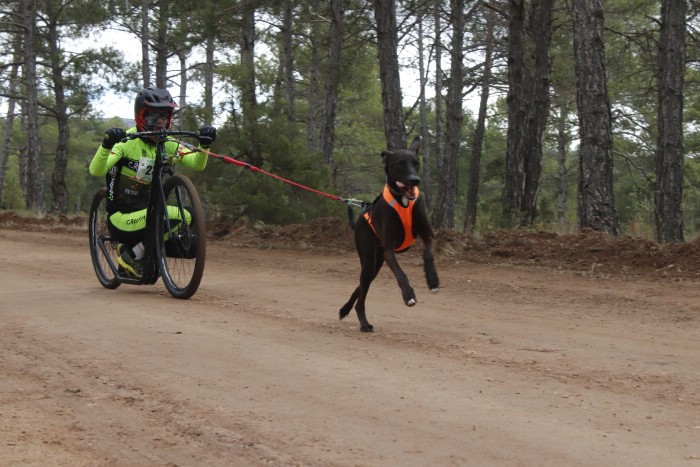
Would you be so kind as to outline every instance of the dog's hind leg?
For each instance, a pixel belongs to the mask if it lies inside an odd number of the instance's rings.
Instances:
[[[350,313],[354,305],[360,323],[362,332],[373,332],[373,326],[367,320],[365,310],[365,301],[369,287],[381,268],[383,261],[379,260],[374,264],[363,264],[360,277],[360,286],[357,287],[345,305],[343,305],[339,311],[339,319],[342,320]]]
[[[373,264],[363,264],[360,277],[360,285],[357,290],[358,294],[357,301],[355,307],[358,319],[360,323],[362,332],[373,332],[373,327],[367,320],[366,315],[365,300],[371,284],[376,277],[383,264],[383,260],[377,258]]]

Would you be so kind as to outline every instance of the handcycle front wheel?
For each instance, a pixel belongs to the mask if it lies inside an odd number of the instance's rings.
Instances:
[[[163,184],[165,199],[165,207],[159,202],[155,217],[156,227],[156,246],[161,276],[168,291],[174,298],[185,299],[190,298],[198,289],[203,275],[206,255],[206,229],[205,218],[199,195],[190,179],[183,175],[177,174],[168,178]]]
[[[95,193],[90,209],[89,220],[89,239],[91,256],[94,269],[99,282],[107,289],[116,289],[121,284],[113,269],[112,265],[117,264],[117,243],[111,239],[107,221],[108,214],[106,208],[106,197],[107,189],[103,187]]]

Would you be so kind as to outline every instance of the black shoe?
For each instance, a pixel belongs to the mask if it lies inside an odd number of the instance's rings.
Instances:
[[[120,251],[122,252],[118,258],[118,263],[128,272],[133,276],[140,279],[143,275],[143,267],[142,262],[135,259],[131,250],[125,246],[120,244],[117,248],[118,253]]]

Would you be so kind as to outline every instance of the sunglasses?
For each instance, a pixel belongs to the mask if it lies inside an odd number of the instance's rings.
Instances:
[[[155,126],[162,122],[166,122],[166,123],[170,121],[171,115],[169,112],[163,112],[149,111],[144,113],[144,118],[148,126]]]

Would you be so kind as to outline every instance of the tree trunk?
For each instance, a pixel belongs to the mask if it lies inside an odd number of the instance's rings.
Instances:
[[[508,107],[508,125],[506,167],[503,201],[503,216],[502,223],[503,227],[531,226],[535,216],[541,171],[542,151],[542,141],[549,111],[549,93],[551,64],[549,58],[549,50],[552,32],[551,24],[553,0],[532,0],[527,22],[525,15],[525,0],[511,0],[510,5],[509,23],[508,76],[509,88],[507,101]],[[531,39],[532,50],[526,51],[526,29]]]
[[[4,205],[3,198],[7,169],[11,146],[10,146],[15,118],[15,111],[17,100],[16,96],[19,86],[19,63],[21,59],[21,49],[22,43],[20,34],[16,33],[13,38],[12,44],[13,50],[13,62],[8,76],[9,96],[7,103],[7,111],[3,133],[2,146],[0,149],[0,210]]]
[[[619,222],[613,187],[613,171],[611,115],[605,67],[604,36],[604,16],[600,0],[573,0],[574,22],[574,43],[577,83],[577,99],[580,133],[580,163],[578,206],[579,228],[589,228],[615,235],[619,235]]]
[[[381,83],[385,134],[388,150],[406,148],[406,134],[405,130],[398,58],[398,39],[396,19],[396,7],[395,0],[374,0],[374,12],[376,25],[379,56],[380,79]]]
[[[684,242],[682,205],[683,195],[684,156],[683,141],[683,124],[685,53],[686,1],[663,0],[661,11],[661,27],[659,53],[658,140],[656,155],[656,177],[655,208],[657,232],[657,240],[661,243]]]
[[[559,115],[557,121],[557,165],[558,169],[557,174],[557,216],[559,225],[567,232],[569,225],[567,211],[568,213],[568,188],[569,182],[568,178],[567,159],[568,146],[569,138],[567,130],[567,121],[569,113],[566,104],[562,104],[559,108]]]
[[[482,89],[475,133],[472,145],[472,156],[469,171],[469,180],[467,196],[465,222],[464,226],[466,233],[473,234],[476,226],[481,159],[484,138],[489,95],[490,91],[492,61],[494,42],[494,32],[495,14],[492,9],[488,11],[486,21],[486,29],[487,35],[485,48],[484,69],[482,77]]]
[[[158,14],[157,33],[155,49],[156,59],[156,64],[155,83],[156,87],[163,89],[167,89],[167,71],[168,57],[170,53],[167,42],[169,30],[169,8],[170,0],[158,0]]]
[[[187,90],[188,82],[187,65],[186,61],[187,57],[187,52],[182,51],[177,55],[179,56],[180,74],[180,82],[179,107],[178,121],[181,128],[186,127],[186,114],[191,111],[187,108]]]
[[[288,121],[292,122],[296,121],[296,99],[295,88],[294,69],[295,59],[293,38],[294,16],[294,2],[291,0],[285,0],[284,5],[283,34],[283,47],[285,92],[287,104],[287,115]]]
[[[523,190],[522,220],[521,225],[528,227],[532,226],[536,213],[542,163],[543,139],[549,113],[551,61],[549,55],[552,33],[552,18],[553,0],[532,0],[528,30],[532,36],[533,50],[532,64],[527,68],[531,69],[529,81],[533,85],[528,95],[528,116],[524,135],[525,141],[522,148],[525,152],[523,156],[525,176]]]
[[[318,21],[311,21],[310,45],[311,49],[309,86],[307,99],[308,101],[307,124],[307,151],[312,152],[319,151],[318,128],[319,102],[319,75],[320,63],[318,39],[320,34],[320,29],[318,25]],[[315,13],[320,7],[320,0],[311,0],[311,8]]]
[[[421,189],[425,200],[426,206],[430,209],[432,205],[431,187],[430,146],[430,133],[427,119],[428,115],[426,96],[425,92],[428,79],[427,73],[424,62],[424,55],[425,53],[423,28],[424,16],[422,12],[418,22],[418,42],[419,66],[420,88],[420,116],[419,114],[421,139],[423,143],[421,152],[423,161],[422,166],[422,178]]]
[[[524,58],[525,50],[525,35],[524,0],[510,0],[508,38],[508,93],[507,98],[508,120],[506,160],[503,200],[503,213],[502,226],[508,228],[520,225],[520,210],[523,203],[524,170],[523,148],[527,110],[523,86],[525,81],[526,71]]]
[[[247,152],[251,164],[257,167],[262,166],[262,153],[258,136],[257,123],[258,113],[256,95],[255,49],[256,33],[255,28],[255,5],[251,2],[244,2],[242,8],[242,25],[240,50],[242,75],[241,92],[241,101],[243,116],[244,129],[249,145]]]
[[[0,150],[0,209],[3,209],[4,205],[3,197],[8,164],[10,152],[10,144],[12,136],[13,123],[14,123],[16,101],[15,97],[8,100],[8,110],[4,127],[2,143],[2,147]]]
[[[45,214],[44,185],[44,172],[41,157],[42,152],[39,126],[37,78],[37,38],[35,29],[36,5],[35,0],[23,0],[24,52],[24,77],[26,97],[25,101],[27,142],[27,183],[26,202],[27,208],[40,214]]]
[[[450,47],[451,71],[446,108],[446,141],[447,149],[444,163],[439,174],[440,183],[438,187],[437,200],[433,218],[436,229],[454,229],[461,141],[461,130],[464,116],[462,98],[463,93],[464,73],[463,61],[464,55],[464,12],[465,0],[450,0],[451,14],[452,38]]]
[[[50,11],[46,12],[49,18],[48,27],[48,46],[49,60],[55,101],[54,114],[57,123],[58,135],[53,173],[51,183],[53,198],[51,206],[51,212],[62,215],[66,214],[68,210],[68,193],[65,180],[68,160],[68,150],[70,137],[68,111],[65,96],[64,71],[61,61],[63,57],[63,53],[60,48],[60,41],[58,25],[58,19],[59,11]],[[53,4],[49,1],[46,8],[50,8]]]
[[[345,0],[331,0],[330,5],[330,20],[329,55],[324,93],[324,102],[323,123],[321,127],[320,138],[320,146],[324,160],[328,166],[333,166],[334,132],[339,88],[341,72],[341,53],[343,40],[342,34],[345,11]]]
[[[149,87],[151,83],[150,50],[150,44],[149,46],[150,38],[150,23],[149,16],[150,4],[149,0],[142,0],[141,7],[141,38],[142,60],[141,72],[142,72],[143,87]]]
[[[443,127],[443,100],[442,96],[443,88],[442,51],[441,22],[441,10],[442,4],[441,0],[436,0],[434,7],[434,26],[435,36],[434,40],[435,58],[435,148],[436,166],[438,174],[441,173],[444,162]]]
[[[280,117],[285,106],[282,98],[285,69],[285,64],[284,60],[278,60],[277,65],[276,73],[272,90],[272,106],[269,112],[271,119],[276,120]]]
[[[214,69],[215,65],[214,61],[215,43],[214,35],[210,34],[206,37],[205,47],[204,84],[204,89],[203,96],[204,100],[203,117],[205,123],[211,123],[213,119],[214,108],[213,104],[214,84]]]
[[[29,196],[28,166],[27,145],[25,145],[19,148],[18,153],[19,163],[18,161],[19,183],[20,188],[24,201],[24,207],[26,210]],[[23,119],[22,123],[24,132],[27,128],[26,119]],[[21,108],[23,109],[26,105],[26,100],[22,100]],[[25,114],[24,109],[21,114]]]

